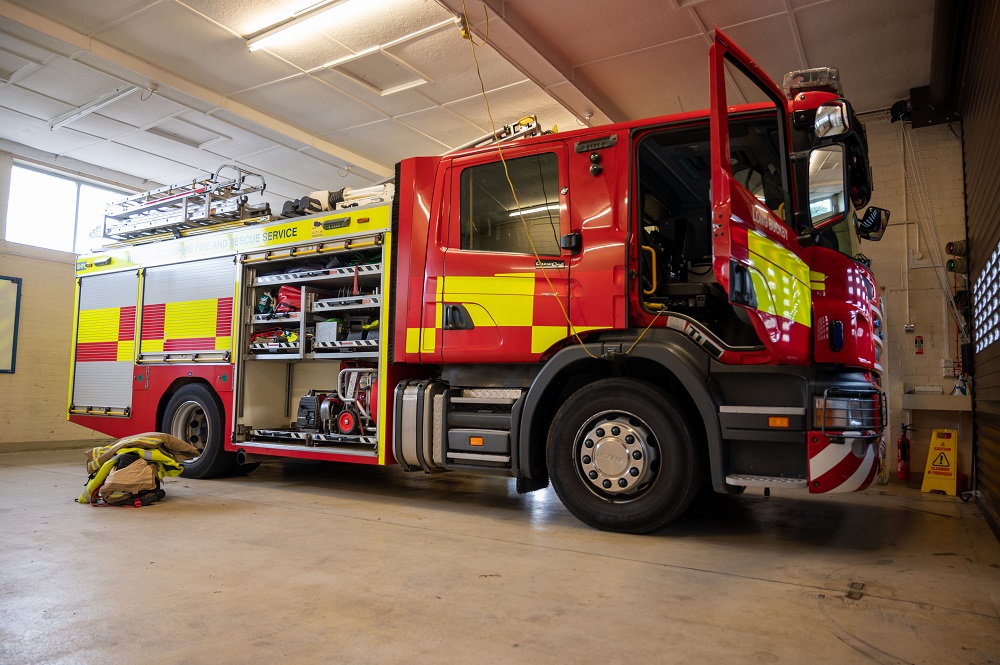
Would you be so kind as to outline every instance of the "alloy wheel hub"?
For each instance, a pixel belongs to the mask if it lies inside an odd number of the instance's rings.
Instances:
[[[585,424],[578,439],[577,462],[584,478],[600,493],[615,495],[629,495],[637,492],[653,478],[652,466],[656,459],[656,449],[652,444],[652,434],[640,419],[622,412],[600,414]]]
[[[209,434],[209,424],[205,412],[197,402],[186,402],[179,407],[175,413],[173,420],[172,435],[177,437],[192,445],[200,451],[204,450]]]

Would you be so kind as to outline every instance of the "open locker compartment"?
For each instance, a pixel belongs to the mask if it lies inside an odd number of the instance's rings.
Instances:
[[[246,383],[244,398],[237,412],[237,445],[265,444],[269,447],[320,448],[344,454],[377,456],[377,363],[349,361],[339,363],[306,361],[298,363],[246,362],[244,372]]]
[[[276,257],[270,253],[244,256],[242,326],[240,399],[236,417],[236,446],[249,452],[279,450],[281,455],[297,450],[377,458],[379,435],[377,423],[378,383],[383,336],[383,247],[381,242],[363,237],[320,252],[290,252]]]

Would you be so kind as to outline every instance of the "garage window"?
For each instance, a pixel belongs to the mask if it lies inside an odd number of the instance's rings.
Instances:
[[[7,214],[5,239],[11,242],[67,252],[85,253],[101,244],[101,239],[90,235],[95,229],[99,231],[103,223],[105,207],[110,202],[122,199],[125,193],[77,179],[15,164],[11,173],[11,183]]]

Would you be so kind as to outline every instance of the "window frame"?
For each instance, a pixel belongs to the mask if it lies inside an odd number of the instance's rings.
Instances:
[[[519,159],[549,155],[555,158],[555,169],[556,181],[554,190],[547,200],[558,206],[557,214],[549,217],[558,220],[557,234],[553,253],[539,251],[537,257],[550,259],[563,257],[564,252],[559,246],[560,237],[568,232],[569,222],[569,213],[566,198],[562,191],[568,181],[568,175],[564,146],[549,144],[504,150],[502,162],[497,150],[456,159],[451,170],[453,184],[451,198],[452,212],[447,245],[455,251],[514,257],[530,257],[533,261],[536,256],[531,252],[508,251],[489,248],[477,249],[463,248],[462,243],[462,218],[463,176],[467,171],[480,167],[502,165],[503,160],[509,164]],[[522,202],[522,210],[532,207]],[[520,220],[516,220],[520,230],[524,230],[520,224]]]
[[[15,246],[30,249],[34,252],[53,252],[65,255],[80,256],[76,249],[79,238],[81,187],[86,186],[114,193],[126,197],[135,193],[139,190],[113,184],[24,159],[13,155],[10,161],[6,181],[8,188],[3,215],[2,236],[0,240],[6,247]],[[12,193],[10,185],[13,181],[15,169],[20,169],[52,177],[75,184],[75,193],[72,248],[68,250],[55,248],[8,239],[8,232],[11,227],[10,209]]]

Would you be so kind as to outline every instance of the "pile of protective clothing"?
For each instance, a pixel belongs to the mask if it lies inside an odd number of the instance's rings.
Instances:
[[[183,462],[199,455],[199,451],[179,438],[161,432],[149,432],[120,439],[112,445],[94,448],[88,452],[86,466],[89,477],[84,490],[76,501],[83,503],[142,507],[161,499],[166,495],[159,482],[166,476],[179,476],[183,470]]]

